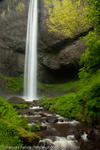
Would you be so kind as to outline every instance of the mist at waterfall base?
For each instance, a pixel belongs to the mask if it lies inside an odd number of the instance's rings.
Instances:
[[[37,94],[37,38],[38,22],[38,0],[30,0],[29,10],[28,15],[27,34],[26,43],[26,49],[25,60],[24,77],[24,99],[27,101],[31,101],[36,100],[38,99]]]

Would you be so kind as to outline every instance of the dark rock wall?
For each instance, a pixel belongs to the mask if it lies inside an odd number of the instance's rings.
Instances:
[[[2,0],[0,3],[0,73],[4,73],[5,75],[14,76],[18,76],[23,74],[24,66],[23,68],[24,61],[24,55],[21,54],[20,53],[24,53],[25,49],[26,33],[27,24],[28,6],[29,1],[25,0],[20,1],[23,2],[24,2],[25,8],[22,12],[18,12],[16,9],[16,7],[19,1],[17,0],[17,1],[15,4],[14,1],[8,0]],[[3,17],[2,14],[5,13],[5,14]],[[19,59],[20,61],[20,62],[18,61]],[[9,12],[8,10],[9,7]],[[21,55],[22,55],[22,59],[21,56]],[[22,61],[23,63],[21,63]]]
[[[39,1],[39,22],[38,43],[38,77],[41,81],[46,82],[55,82],[62,79],[63,80],[75,76],[78,69],[78,63],[81,55],[85,50],[85,48],[84,41],[79,41],[77,37],[73,39],[64,39],[64,37],[59,36],[52,33],[49,33],[48,30],[46,23],[46,19],[48,16],[48,8],[44,8],[44,4],[43,0]],[[29,2],[29,0],[16,0],[15,2],[11,0],[3,0],[1,1],[0,2],[0,73],[4,73],[5,75],[14,76],[19,76],[19,75],[23,76],[24,66],[24,61],[25,47],[26,37],[27,21]],[[16,9],[18,2],[23,2],[24,4],[24,9],[21,11],[17,11]]]
[[[41,54],[43,55],[40,57],[40,64],[46,68],[46,70],[50,73],[48,74],[52,74],[53,78],[49,78],[49,79],[51,82],[56,81],[63,81],[71,79],[78,76],[76,76],[76,75],[78,71],[79,67],[79,61],[82,54],[83,53],[85,52],[86,47],[84,43],[85,43],[84,41],[76,40],[77,41],[73,41],[70,45],[68,45],[56,53],[50,52],[46,52]],[[49,82],[48,80],[44,82]]]

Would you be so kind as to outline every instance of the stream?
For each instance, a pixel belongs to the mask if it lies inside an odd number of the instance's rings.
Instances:
[[[67,118],[61,116],[57,114],[50,112],[41,106],[40,102],[39,101],[36,101],[32,102],[23,102],[26,103],[30,106],[29,107],[28,109],[20,109],[18,110],[19,114],[19,117],[25,116],[27,121],[30,126],[34,126],[34,124],[39,124],[40,126],[40,131],[37,131],[37,136],[38,134],[41,138],[37,146],[33,150],[37,149],[38,150],[100,150],[100,132],[98,128],[99,127],[92,127],[92,125],[85,123],[84,124],[79,122],[75,120],[71,120]]]

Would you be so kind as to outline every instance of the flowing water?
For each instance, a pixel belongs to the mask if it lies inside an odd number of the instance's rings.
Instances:
[[[59,115],[53,114],[44,110],[43,107],[42,107],[38,105],[38,101],[33,101],[35,102],[30,105],[29,109],[24,110],[20,110],[19,115],[20,118],[24,114],[26,118],[29,125],[34,127],[34,124],[38,123],[40,125],[40,129],[41,130],[36,133],[41,137],[41,139],[38,144],[36,149],[39,150],[65,150],[90,150],[87,146],[92,145],[92,146],[92,150],[94,150],[95,145],[98,143],[96,142],[97,143],[93,145],[91,144],[94,142],[92,140],[88,140],[86,132],[83,129],[82,135],[79,134],[81,134],[79,125],[80,123],[79,122],[74,120],[70,120]],[[28,17],[27,33],[26,46],[25,66],[24,77],[24,98],[26,101],[30,101],[37,100],[37,38],[38,18],[38,0],[30,0],[29,12]],[[88,141],[91,142],[87,145]],[[95,149],[95,150],[99,150],[100,149]]]
[[[25,64],[24,75],[24,99],[27,101],[32,101],[37,99],[37,38],[38,22],[38,0],[30,0],[29,10],[28,17],[27,31],[26,46]]]
[[[54,113],[52,113],[48,111],[42,107],[39,101],[34,101],[33,103],[31,102],[28,109],[23,109],[19,110],[19,117],[25,116],[28,123],[32,128],[32,132],[34,132],[34,125],[39,123],[40,129],[37,133],[41,138],[37,144],[32,150],[34,149],[35,150],[100,150],[100,133],[98,129],[93,129],[92,126],[89,125],[84,123],[83,124],[77,121],[69,119]]]

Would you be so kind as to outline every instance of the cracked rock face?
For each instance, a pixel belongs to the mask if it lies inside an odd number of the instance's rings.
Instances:
[[[85,50],[84,42],[82,41],[77,40],[78,38],[70,40],[60,36],[48,32],[48,29],[46,24],[46,20],[48,12],[47,8],[44,8],[43,2],[42,0],[39,4],[39,20],[38,51],[38,77],[41,81],[46,82],[54,82],[60,78],[72,74],[72,71],[74,75],[75,75],[78,68],[78,63],[81,55]],[[0,73],[4,73],[5,75],[14,76],[18,76],[22,75],[23,77],[24,65],[24,61],[25,47],[26,37],[27,21],[28,11],[29,1],[25,0],[17,0],[16,2],[9,0],[1,0],[0,3]],[[17,8],[18,2],[22,2],[24,5],[23,9],[18,11]]]
[[[55,79],[56,77],[57,79],[56,74],[58,74],[57,76],[65,75],[67,77],[72,77],[70,78],[74,77],[79,68],[79,61],[82,54],[83,53],[85,52],[86,47],[84,43],[84,41],[77,40],[71,43],[71,44],[66,46],[65,48],[60,50],[57,54],[51,53],[49,53],[45,52],[43,57],[40,60],[41,64],[46,67],[50,72],[50,70],[54,73]]]
[[[69,64],[70,66],[72,65],[77,67],[77,65],[83,52],[84,52],[86,47],[84,43],[84,41],[77,40],[77,41],[70,43],[72,44],[67,46],[63,49],[61,49],[61,51],[56,54],[53,54],[53,52],[50,56],[50,54],[46,54],[46,56],[42,58],[41,63],[43,63],[43,65],[54,70],[58,70],[62,68],[63,67],[69,68]]]

